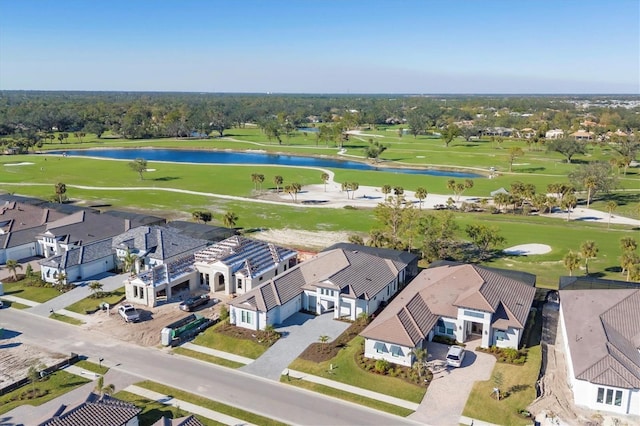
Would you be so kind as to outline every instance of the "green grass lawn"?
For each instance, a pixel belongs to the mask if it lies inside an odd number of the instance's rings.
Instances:
[[[237,338],[220,333],[215,331],[226,323],[220,321],[220,323],[208,329],[193,340],[193,343],[199,345],[231,353],[253,359],[260,357],[268,348],[256,342],[247,339]]]
[[[281,376],[280,382],[306,389],[340,399],[369,407],[378,410],[403,417],[406,417],[415,411],[359,395],[337,389],[319,384],[306,381],[302,379],[291,379],[286,376]]]
[[[420,403],[427,389],[408,383],[401,379],[387,376],[381,376],[363,370],[356,364],[355,355],[362,350],[363,337],[356,337],[331,360],[319,363],[312,362],[298,358],[290,364],[289,368],[344,383],[414,402]],[[334,369],[329,373],[331,363]]]
[[[274,420],[231,406],[215,401],[171,387],[149,381],[144,381],[136,384],[137,386],[166,395],[170,395],[177,399],[189,402],[209,409],[221,413],[258,425],[270,426],[283,425],[283,424]]]
[[[33,302],[42,303],[46,302],[60,295],[60,291],[51,287],[37,287],[28,285],[28,282],[25,278],[17,282],[4,282],[4,289],[5,295],[10,295],[33,301]]]
[[[101,303],[107,303],[112,306],[123,300],[125,297],[125,290],[123,286],[111,292],[105,293],[104,297],[97,298],[90,296],[83,299],[65,308],[70,311],[82,314],[98,309]]]
[[[0,414],[4,414],[21,405],[26,405],[39,406],[60,396],[76,388],[89,382],[89,380],[66,372],[61,369],[49,375],[47,379],[36,383],[34,387],[43,392],[43,396],[33,399],[19,399],[25,392],[29,392],[34,388],[30,383],[0,397]]]
[[[193,358],[203,361],[219,365],[230,368],[239,368],[245,365],[241,363],[207,354],[201,352],[179,347],[172,349],[175,353]]]
[[[509,396],[499,401],[491,397],[492,391],[495,386],[492,380],[475,382],[462,415],[496,424],[507,425],[530,425],[531,421],[518,416],[518,410],[525,409],[536,397],[535,384],[539,374],[541,363],[541,345],[529,348],[527,360],[523,366],[500,363],[496,363],[492,374],[501,371],[503,378],[502,392],[510,392]]]
[[[62,314],[57,313],[53,313],[49,315],[49,318],[53,319],[73,325],[80,325],[84,324],[84,322],[78,319]]]
[[[74,364],[75,366],[95,373],[103,375],[107,373],[109,370],[109,368],[94,363],[86,360],[79,360]]]
[[[151,426],[162,417],[175,418],[183,417],[189,415],[189,413],[181,409],[166,405],[156,401],[152,401],[132,393],[124,391],[120,391],[113,395],[115,398],[132,403],[142,410],[138,417],[140,426]],[[206,426],[211,426],[224,425],[224,423],[220,423],[204,417],[196,415],[197,419]]]

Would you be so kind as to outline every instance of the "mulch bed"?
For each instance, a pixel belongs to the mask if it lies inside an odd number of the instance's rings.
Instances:
[[[300,358],[317,363],[330,360],[336,356],[340,349],[344,347],[353,339],[368,325],[368,321],[362,320],[357,320],[339,336],[333,342],[327,343],[313,343],[306,348],[304,352],[300,355]]]
[[[235,326],[227,322],[225,322],[214,330],[217,332],[232,337],[242,339],[251,340],[266,347],[270,347],[272,345],[280,338],[280,334],[274,331],[270,332],[261,330],[257,331]]]

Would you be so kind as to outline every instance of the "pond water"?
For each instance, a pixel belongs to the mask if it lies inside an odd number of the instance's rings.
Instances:
[[[130,159],[143,158],[148,161],[159,161],[220,164],[265,164],[287,166],[298,166],[382,171],[394,173],[427,175],[460,178],[478,178],[483,176],[477,174],[451,171],[428,169],[398,168],[376,167],[370,164],[337,159],[297,156],[256,152],[208,151],[194,150],[154,149],[143,148],[139,149],[111,149],[51,151],[55,154],[65,154],[69,156],[86,156],[117,159]]]

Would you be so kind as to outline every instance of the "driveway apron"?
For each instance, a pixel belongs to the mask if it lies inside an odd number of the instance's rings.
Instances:
[[[283,323],[276,327],[276,331],[282,334],[281,338],[259,358],[251,364],[240,368],[240,370],[262,377],[278,381],[282,373],[293,360],[299,356],[311,343],[318,342],[320,336],[325,335],[329,337],[329,341],[333,340],[349,327],[349,323],[333,319],[333,312],[317,316],[306,314],[300,312],[291,316]]]

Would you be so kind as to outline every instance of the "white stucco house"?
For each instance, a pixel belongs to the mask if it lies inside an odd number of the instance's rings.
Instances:
[[[396,294],[410,276],[409,272],[414,263],[401,260],[397,257],[393,260],[357,250],[350,250],[337,248],[323,252],[299,264],[285,272],[230,302],[230,322],[238,326],[256,330],[281,323],[296,312],[302,310],[319,314],[331,312],[334,317],[355,320],[361,314],[371,314]]]
[[[545,138],[548,139],[556,139],[564,137],[564,131],[560,129],[551,129],[553,130],[548,130],[545,134]]]
[[[619,414],[640,415],[640,289],[612,289],[590,290],[560,290],[560,325],[567,362],[567,379],[573,393],[575,404],[595,410],[611,412]]]
[[[115,269],[115,260],[111,246],[112,242],[111,238],[97,241],[64,251],[60,255],[47,258],[39,262],[41,278],[48,283],[57,283],[61,273],[66,277],[65,282],[69,282],[81,281],[93,276]]]
[[[509,348],[518,348],[535,293],[535,277],[527,282],[515,279],[510,271],[502,271],[468,264],[446,264],[423,270],[361,333],[365,340],[365,356],[374,359],[385,359],[392,363],[411,367],[413,363],[413,349],[426,347],[426,343],[436,335],[443,335],[461,342],[479,339],[483,348],[494,346]]]
[[[203,284],[211,287],[214,292],[223,291],[227,294],[244,294],[297,264],[297,252],[271,243],[239,236],[232,236],[195,253],[195,268],[200,272],[200,279]]]

